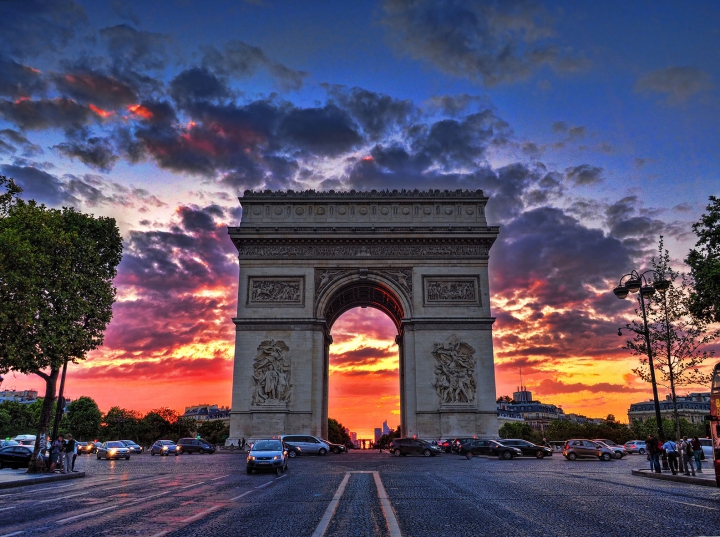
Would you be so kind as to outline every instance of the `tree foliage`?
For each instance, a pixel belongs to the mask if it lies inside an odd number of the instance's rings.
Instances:
[[[500,438],[511,438],[518,439],[520,438],[531,441],[538,441],[538,435],[527,422],[507,422],[500,428],[499,433]]]
[[[387,434],[382,434],[377,443],[379,445],[385,447],[389,446],[392,441],[396,438],[401,438],[401,427],[398,425],[396,429],[391,431]]]
[[[74,401],[69,405],[67,414],[64,420],[64,425],[75,439],[91,441],[99,437],[100,432],[101,418],[102,416],[97,404],[92,398],[84,396]]]
[[[13,401],[7,401],[0,404],[0,438],[13,437],[19,434],[34,434],[37,428],[38,420],[29,405],[20,403]]]
[[[706,208],[707,213],[702,215],[700,220],[693,225],[693,230],[698,238],[695,248],[691,249],[685,261],[691,268],[690,275],[694,281],[694,288],[691,294],[690,310],[693,315],[707,322],[720,322],[720,198],[709,196],[710,203]]]
[[[210,420],[202,423],[198,428],[198,434],[203,438],[213,444],[224,444],[225,440],[229,437],[229,424],[221,420]]]
[[[345,445],[349,440],[350,442],[350,437],[346,430],[344,426],[335,419],[329,418],[328,421],[328,440],[331,442]]]

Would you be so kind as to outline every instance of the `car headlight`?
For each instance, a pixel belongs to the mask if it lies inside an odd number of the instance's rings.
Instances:
[[[168,450],[168,446],[164,446],[161,448],[165,451]]]
[[[249,455],[247,460],[249,461],[253,461],[255,460],[255,456],[253,456]]]
[[[273,457],[273,460],[279,460],[281,457],[277,455]]]
[[[116,453],[116,449],[113,448],[113,449],[108,450],[108,454],[113,455]]]

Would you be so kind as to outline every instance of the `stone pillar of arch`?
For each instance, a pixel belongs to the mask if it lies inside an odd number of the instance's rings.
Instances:
[[[287,434],[327,436],[330,332],[338,317],[354,307],[373,307],[386,313],[396,326],[400,374],[400,420],[403,435],[431,439],[462,435],[496,436],[497,420],[488,278],[489,251],[499,228],[487,225],[484,208],[487,202],[481,191],[263,192],[248,192],[240,199],[243,208],[242,225],[228,229],[239,254],[240,270],[234,368],[230,442]]]

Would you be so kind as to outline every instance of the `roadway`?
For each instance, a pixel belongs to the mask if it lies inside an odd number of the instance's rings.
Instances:
[[[0,536],[62,535],[227,536],[265,535],[270,536],[418,536],[459,535],[596,536],[641,534],[670,535],[720,535],[720,489],[632,477],[630,470],[647,465],[644,457],[635,455],[619,461],[567,461],[557,454],[545,461],[528,458],[505,461],[477,456],[471,460],[452,455],[395,458],[387,454],[353,452],[341,455],[305,456],[290,460],[290,471],[279,477],[274,474],[246,474],[243,455],[220,454],[171,457],[135,456],[128,461],[97,461],[94,456],[81,455],[75,468],[86,472],[88,478],[0,491]]]

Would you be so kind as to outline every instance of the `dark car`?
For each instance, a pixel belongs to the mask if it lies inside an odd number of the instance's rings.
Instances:
[[[454,453],[458,453],[459,450],[462,444],[476,439],[476,437],[462,437],[458,438],[455,438],[451,443],[451,452]]]
[[[281,440],[273,439],[269,440],[259,440],[254,443],[247,457],[247,473],[250,474],[254,471],[259,471],[264,470],[275,471],[279,475],[288,469],[288,454]]]
[[[519,448],[523,456],[533,456],[539,459],[541,459],[547,456],[552,456],[552,449],[548,447],[538,445],[523,439],[503,439],[498,441],[506,446]]]
[[[95,444],[92,442],[77,442],[77,446],[78,454],[90,454],[96,452]]]
[[[202,454],[206,453],[213,454],[216,450],[215,446],[206,440],[199,438],[182,438],[178,441],[178,445],[181,448],[183,453],[189,453],[187,454],[195,453]]]
[[[33,450],[31,447],[20,445],[12,445],[0,449],[0,469],[8,467],[13,469],[22,468],[27,468],[31,459]]]
[[[129,461],[130,457],[130,451],[124,443],[120,441],[109,441],[101,444],[101,445],[97,450],[97,459],[99,460],[103,458],[108,459],[118,459],[123,458]]]
[[[347,452],[347,448],[342,444],[333,443],[328,440],[324,439],[323,440],[324,442],[328,444],[331,452],[335,454],[338,454]]]
[[[519,448],[504,445],[497,441],[491,440],[481,440],[473,439],[460,445],[458,450],[458,454],[463,455],[469,460],[475,455],[497,456],[502,459],[508,460],[522,456],[522,452]]]
[[[288,457],[293,458],[302,455],[302,451],[301,447],[294,444],[285,442],[284,445],[288,453]]]
[[[141,454],[144,452],[144,448],[133,441],[131,440],[120,440],[129,450],[131,454]]]
[[[394,456],[405,456],[409,454],[419,454],[428,457],[442,453],[442,449],[439,447],[423,440],[412,438],[397,438],[392,441],[389,450]]]
[[[163,456],[167,456],[171,454],[178,456],[182,452],[182,448],[170,440],[158,440],[151,446],[150,451],[151,455],[159,454]]]

